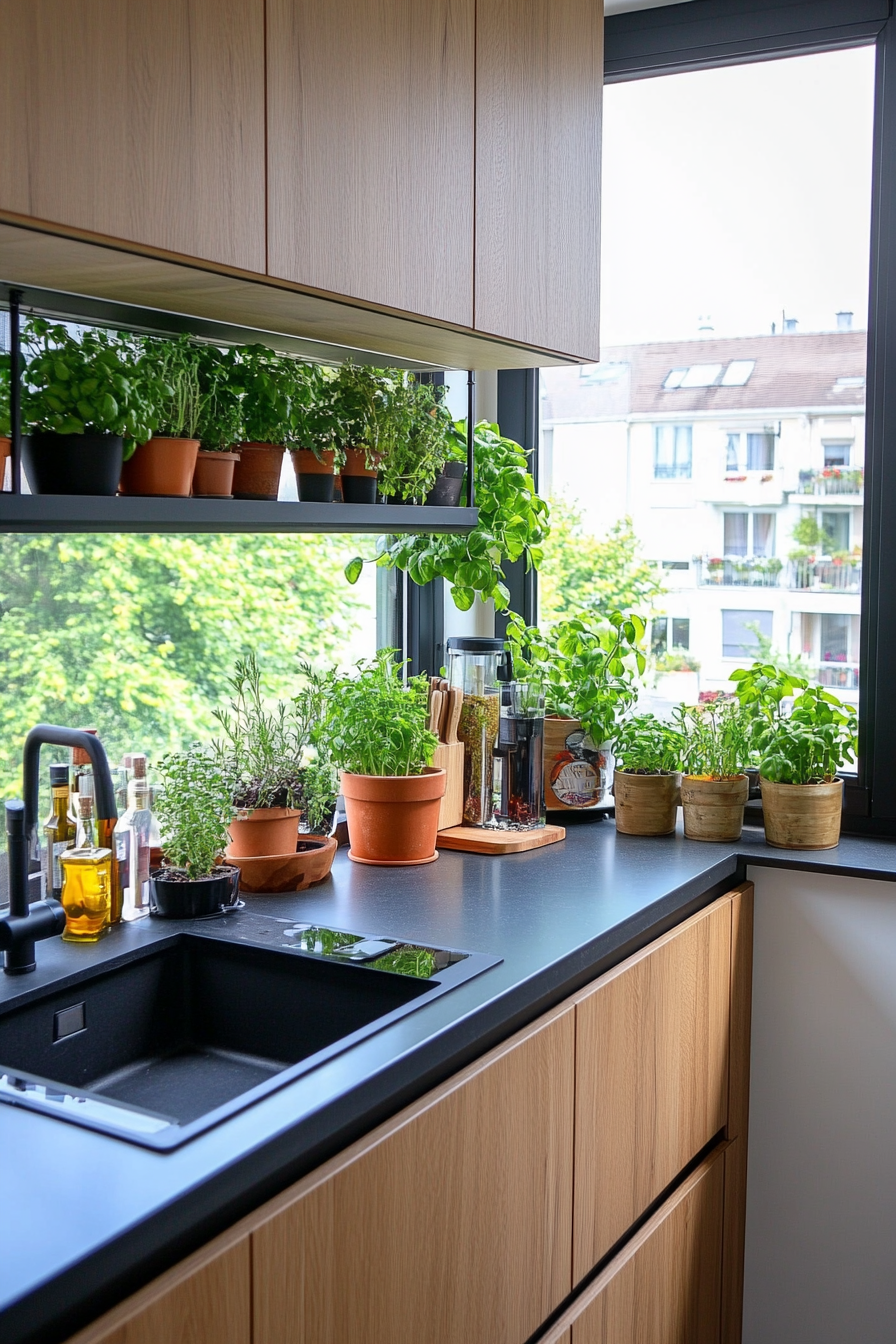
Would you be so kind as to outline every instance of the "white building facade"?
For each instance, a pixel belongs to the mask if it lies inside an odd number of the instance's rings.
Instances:
[[[857,702],[863,511],[865,334],[843,330],[829,333],[660,343],[609,350],[601,365],[542,371],[542,490],[577,503],[588,531],[602,536],[618,518],[630,516],[646,557],[661,568],[667,592],[653,630],[654,651],[683,654],[699,666],[699,690],[729,689],[731,670],[752,660],[769,641],[773,653],[804,657],[807,673]]]

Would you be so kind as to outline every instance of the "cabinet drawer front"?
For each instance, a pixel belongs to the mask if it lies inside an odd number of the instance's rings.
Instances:
[[[728,1098],[731,901],[727,896],[623,964],[579,997],[576,1008],[576,1133],[575,1137],[574,1282],[583,1278],[726,1123]]]
[[[623,1252],[611,1263],[584,1295],[582,1307],[571,1323],[571,1344],[718,1344],[720,1327],[721,1247],[724,1186],[724,1154],[716,1153],[674,1194]]]
[[[521,1344],[571,1290],[572,1158],[574,1012],[571,1008],[529,1032],[516,1045],[421,1110],[412,1107],[408,1120],[387,1126],[343,1166],[278,1211],[253,1234],[254,1344],[414,1344],[435,1339],[441,1344]]]

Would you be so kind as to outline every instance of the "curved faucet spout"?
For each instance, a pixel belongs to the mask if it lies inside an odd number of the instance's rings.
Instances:
[[[79,730],[56,725],[39,724],[28,733],[25,741],[23,763],[23,787],[25,806],[25,826],[30,841],[38,824],[39,794],[39,766],[41,745],[51,745],[83,749],[89,755],[94,771],[96,811],[97,818],[116,821],[118,816],[114,788],[106,752],[98,737]]]

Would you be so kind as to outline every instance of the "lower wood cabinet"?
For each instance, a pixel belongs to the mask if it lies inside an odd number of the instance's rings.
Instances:
[[[750,1000],[752,887],[744,883],[650,945],[328,1162],[76,1337],[70,1344],[516,1344],[522,1344],[561,1308],[541,1344],[740,1344]]]
[[[248,1234],[226,1236],[191,1257],[70,1340],[68,1344],[252,1344],[250,1242]]]
[[[592,1283],[546,1337],[543,1344],[650,1344],[718,1344],[720,1329],[725,1162],[724,1145],[709,1156],[644,1225]]]
[[[474,1344],[522,1344],[571,1290],[572,1169],[574,1013],[568,1008],[546,1018],[296,1186],[253,1233],[254,1344]]]
[[[688,1164],[725,1126],[728,1111],[732,901],[727,897],[717,901],[604,976],[576,997],[576,1092],[574,1281],[581,1280]]]

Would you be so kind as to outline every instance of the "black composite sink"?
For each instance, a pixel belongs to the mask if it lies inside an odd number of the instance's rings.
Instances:
[[[156,1148],[172,1148],[222,1120],[495,961],[484,957],[458,957],[427,980],[305,953],[294,945],[278,949],[186,933],[154,946],[135,959],[88,973],[63,990],[49,985],[38,999],[18,1008],[10,1003],[0,1017],[0,1098]]]

